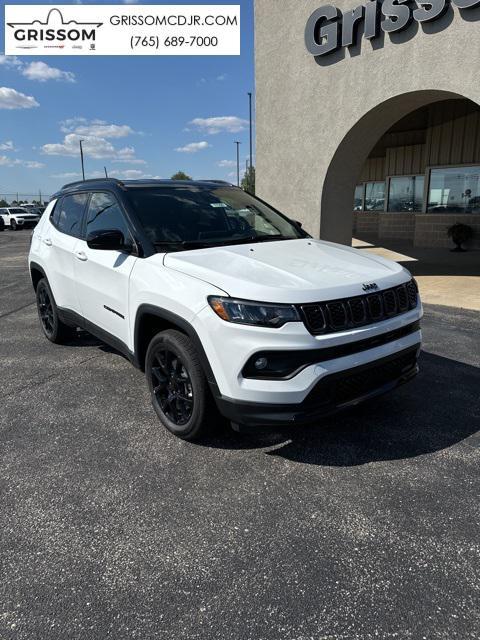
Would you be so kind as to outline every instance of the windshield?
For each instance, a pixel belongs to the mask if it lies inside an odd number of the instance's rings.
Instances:
[[[11,214],[24,214],[28,212],[24,209],[20,208],[12,208],[9,210]]]
[[[271,240],[298,239],[307,236],[302,230],[266,205],[239,189],[223,186],[216,188],[185,184],[165,187],[129,188],[129,195],[136,213],[148,236],[156,246],[167,246],[168,250],[245,242],[257,242]]]

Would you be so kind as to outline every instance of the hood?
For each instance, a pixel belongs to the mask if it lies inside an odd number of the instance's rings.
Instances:
[[[381,290],[406,282],[410,277],[409,273],[397,263],[341,245],[310,239],[294,240],[260,243],[169,253],[164,256],[164,266],[212,284],[228,293],[231,297],[269,302],[301,303],[355,296],[364,294],[363,284],[376,283]]]

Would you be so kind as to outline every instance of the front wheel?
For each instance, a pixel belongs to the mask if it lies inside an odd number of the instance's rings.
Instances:
[[[175,330],[166,330],[156,335],[149,345],[146,356],[145,371],[154,409],[163,425],[176,436],[186,440],[196,440],[207,434],[209,425],[207,421],[210,398],[206,379],[195,348],[189,337]]]
[[[13,231],[17,230],[18,228],[17,222],[16,221],[12,219],[10,222],[10,226]]]

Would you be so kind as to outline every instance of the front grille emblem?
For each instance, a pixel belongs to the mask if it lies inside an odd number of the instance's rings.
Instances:
[[[366,283],[368,284],[363,284],[362,289],[366,292],[375,291],[379,289],[378,285],[375,283]]]

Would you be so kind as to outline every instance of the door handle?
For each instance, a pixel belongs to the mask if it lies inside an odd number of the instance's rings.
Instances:
[[[52,240],[50,238],[46,238],[42,241],[48,246],[52,246]]]
[[[75,253],[77,259],[81,261],[87,261],[88,259],[86,255],[83,251],[79,251]]]

